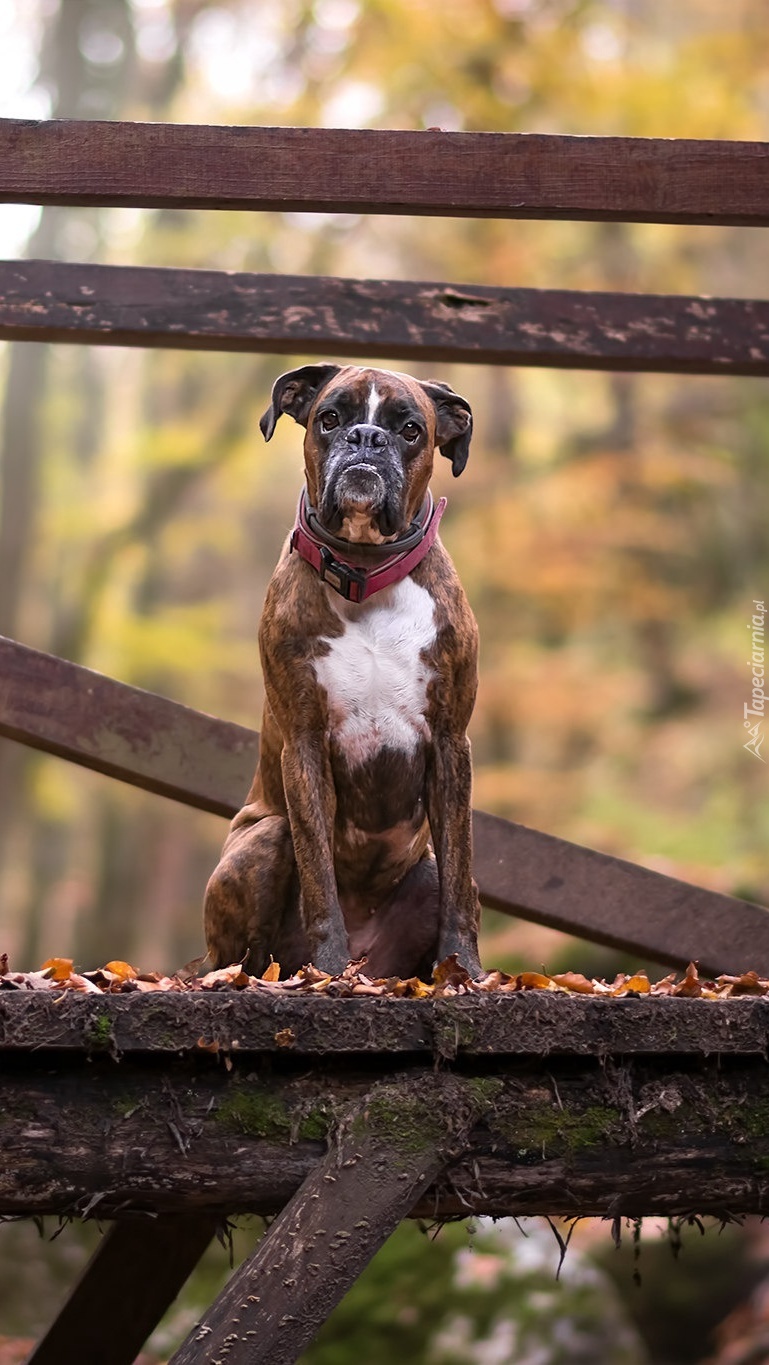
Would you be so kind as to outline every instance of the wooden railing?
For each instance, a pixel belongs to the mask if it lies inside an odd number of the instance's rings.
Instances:
[[[316,130],[0,120],[0,199],[8,202],[301,210],[763,225],[769,223],[769,144],[523,135]],[[519,289],[18,261],[0,263],[0,339],[308,353],[621,370],[756,375],[769,374],[769,301]],[[485,904],[671,964],[697,957],[704,969],[769,971],[769,916],[764,909],[479,812],[475,818],[475,870]],[[0,734],[194,806],[230,816],[247,788],[257,752],[257,735],[5,640],[0,645]]]
[[[7,1162],[0,1213],[103,1209],[114,1215],[139,1207],[161,1216],[140,1224],[118,1220],[73,1296],[32,1357],[37,1365],[65,1365],[87,1357],[127,1365],[201,1254],[221,1214],[242,1206],[276,1209],[295,1188],[295,1196],[204,1323],[173,1358],[180,1365],[226,1353],[229,1362],[292,1360],[385,1235],[428,1189],[435,1209],[638,1213],[702,1206],[762,1213],[766,1088],[764,1000],[741,1002],[738,1028],[728,1003],[573,1000],[361,1001],[295,1002],[291,1028],[276,1036],[271,1009],[225,998],[190,1001],[181,1033],[176,1004],[136,995],[117,1002],[11,996],[0,1009],[0,1048],[15,1055],[8,1071],[8,1151],[32,1174],[26,1191]],[[769,226],[769,144],[463,133],[343,131],[0,120],[0,202],[377,213]],[[18,261],[0,264],[0,337],[15,340],[333,354],[595,369],[754,375],[769,374],[769,302],[270,276]],[[769,971],[769,917],[766,910],[479,812],[475,815],[475,872],[486,904],[674,964],[696,956],[704,969]],[[0,735],[225,817],[238,808],[259,750],[256,734],[8,640],[0,640]],[[269,1096],[295,1083],[295,1064],[278,1045],[289,1032],[297,1049],[326,1053],[328,1095],[353,1106],[326,1158],[318,1141],[293,1142],[292,1089],[282,1149],[260,1131],[223,1131],[218,1103],[225,1088],[251,1085],[262,1054],[270,1049]],[[376,1077],[407,1037],[411,1067],[351,1096],[345,1053],[368,1048],[369,1036],[378,1052]],[[288,1258],[346,1220],[349,1227],[313,1267],[318,1280],[284,1276]],[[411,1112],[426,1140],[419,1148],[369,1121],[383,1095],[391,1113]],[[120,1067],[82,1068],[97,1035],[130,1054]],[[246,1067],[230,1077],[207,1055],[205,1032]],[[572,1149],[532,1132],[538,1106],[547,1132],[581,1133]],[[580,1127],[586,1102],[607,1121],[586,1140]],[[170,1016],[160,1042],[149,1037],[158,1009]],[[380,1028],[366,1032],[364,1014],[376,1007]],[[82,1088],[89,1075],[94,1129]],[[116,1119],[105,1121],[105,1084]],[[542,1055],[559,1055],[542,1078]],[[446,1069],[460,1051],[463,1070]]]

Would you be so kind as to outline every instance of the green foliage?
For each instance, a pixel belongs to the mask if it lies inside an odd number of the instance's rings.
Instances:
[[[526,1219],[526,1233],[508,1219],[496,1225],[482,1219],[473,1232],[467,1224],[445,1226],[436,1236],[427,1237],[413,1224],[403,1224],[384,1246],[301,1359],[309,1365],[349,1365],[362,1359],[380,1365],[402,1358],[438,1365],[481,1365],[488,1361],[535,1360],[543,1365],[575,1365],[602,1360],[608,1365],[640,1365],[645,1358],[632,1332],[624,1325],[618,1302],[607,1281],[577,1252],[568,1254],[557,1282],[558,1251],[545,1223]]]

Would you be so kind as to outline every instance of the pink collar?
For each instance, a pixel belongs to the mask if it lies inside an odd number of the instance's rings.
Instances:
[[[385,588],[403,580],[426,556],[437,538],[440,520],[448,503],[443,496],[435,506],[429,490],[414,525],[401,538],[377,548],[387,555],[375,568],[368,569],[351,563],[348,555],[357,548],[353,543],[331,535],[321,527],[314,509],[309,505],[305,488],[299,498],[296,524],[290,538],[290,551],[295,552],[319,573],[321,579],[348,601],[359,603]]]

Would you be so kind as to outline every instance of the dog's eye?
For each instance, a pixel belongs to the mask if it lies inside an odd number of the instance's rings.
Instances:
[[[421,433],[421,429],[417,423],[413,421],[409,421],[404,426],[401,433],[405,440],[411,443],[415,442],[419,437]]]
[[[324,432],[328,432],[339,426],[339,418],[337,412],[333,410],[326,410],[320,416],[320,424],[321,428]]]

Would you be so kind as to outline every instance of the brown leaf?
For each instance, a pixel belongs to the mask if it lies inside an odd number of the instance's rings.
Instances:
[[[243,970],[241,964],[233,964],[233,965],[207,973],[200,981],[200,988],[210,990],[222,989],[227,986],[231,986],[241,989],[249,985],[250,978]]]
[[[651,989],[651,993],[657,995],[669,995],[673,994],[676,983],[676,974],[673,972],[653,985]]]
[[[197,1040],[196,1045],[197,1050],[217,1055],[220,1050],[220,1043],[217,1041],[206,1042],[204,1038],[202,1037]]]
[[[517,988],[521,990],[536,989],[549,989],[551,986],[552,978],[548,975],[536,972],[523,972],[516,975]]]
[[[766,995],[769,983],[761,980],[755,971],[749,971],[730,980],[730,994],[735,996],[744,995]]]
[[[645,972],[639,972],[627,978],[623,985],[612,988],[612,996],[619,996],[626,995],[631,992],[639,994],[646,994],[651,992],[651,985]]]
[[[397,997],[410,998],[430,998],[433,994],[433,988],[416,976],[406,979],[395,979],[387,993]],[[377,989],[379,994],[384,992],[386,988],[384,982]]]
[[[131,980],[135,980],[139,974],[137,970],[129,964],[120,960],[114,960],[106,964],[105,971],[109,972],[121,982]]]
[[[515,989],[515,985],[516,977],[499,970],[494,970],[486,973],[480,981],[476,982],[477,990],[484,992],[491,992],[502,989]]]
[[[268,982],[277,982],[280,977],[280,964],[274,960],[271,960],[269,965],[262,975],[261,980]]]
[[[42,965],[41,971],[47,971],[52,979],[58,982],[62,982],[68,979],[72,973],[73,963],[72,959],[57,957],[53,957],[46,960]]]
[[[587,979],[585,976],[579,973],[569,971],[567,972],[553,975],[552,979],[555,984],[571,992],[586,994],[594,994],[594,986],[592,981]]]
[[[68,978],[60,983],[63,987],[80,992],[89,993],[102,993],[99,987],[83,975],[72,973]]]
[[[296,1037],[290,1026],[278,1031],[274,1036],[274,1040],[277,1045],[282,1048],[288,1048],[293,1047],[296,1042]]]
[[[176,972],[175,976],[186,983],[190,981],[197,976],[200,968],[208,959],[208,953],[193,959],[187,963]]]
[[[673,988],[672,994],[676,996],[690,997],[695,998],[701,996],[701,983],[699,977],[696,963],[690,962],[684,979]]]
[[[303,966],[297,974],[302,981],[309,986],[324,985],[328,983],[331,979],[330,975],[318,969],[311,963]]]
[[[433,983],[437,990],[468,988],[472,984],[470,975],[460,963],[456,953],[450,955],[435,967],[432,975]]]

